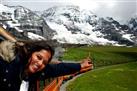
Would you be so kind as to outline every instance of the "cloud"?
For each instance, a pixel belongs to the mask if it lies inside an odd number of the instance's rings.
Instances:
[[[137,1],[135,0],[3,0],[4,5],[5,4],[12,5],[20,5],[28,8],[32,10],[42,11],[54,6],[67,5],[77,5],[81,7],[82,9],[86,9],[90,10],[94,13],[101,17],[105,17],[109,16],[114,18],[115,19],[119,21],[126,21],[136,14],[137,14]]]

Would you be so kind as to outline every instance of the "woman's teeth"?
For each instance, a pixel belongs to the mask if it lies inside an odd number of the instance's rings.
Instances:
[[[38,69],[38,65],[36,64],[35,63],[33,67],[35,68],[36,71]]]

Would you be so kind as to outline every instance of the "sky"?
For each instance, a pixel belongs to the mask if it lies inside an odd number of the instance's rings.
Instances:
[[[81,7],[79,8],[86,9],[90,10],[98,16],[101,17],[108,17],[106,16],[112,17],[116,20],[117,20],[122,23],[124,23],[130,19],[132,17],[136,15],[137,15],[137,0],[0,0],[2,4],[9,5],[20,5],[35,11],[42,11],[54,6],[69,5],[76,5]]]

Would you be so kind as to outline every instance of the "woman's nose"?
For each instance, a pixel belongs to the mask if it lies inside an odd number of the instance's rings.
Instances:
[[[43,63],[43,61],[41,60],[40,61],[39,59],[38,64],[40,67]]]

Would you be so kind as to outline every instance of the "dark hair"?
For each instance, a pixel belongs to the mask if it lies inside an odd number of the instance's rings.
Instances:
[[[18,51],[21,56],[23,60],[27,60],[31,57],[32,53],[40,51],[43,49],[49,51],[51,54],[51,58],[49,59],[49,63],[50,62],[54,54],[54,49],[55,48],[51,47],[51,45],[46,42],[48,41],[40,40],[34,40],[30,41],[22,41],[17,43],[17,53]],[[23,45],[19,45],[18,43],[23,43]]]

